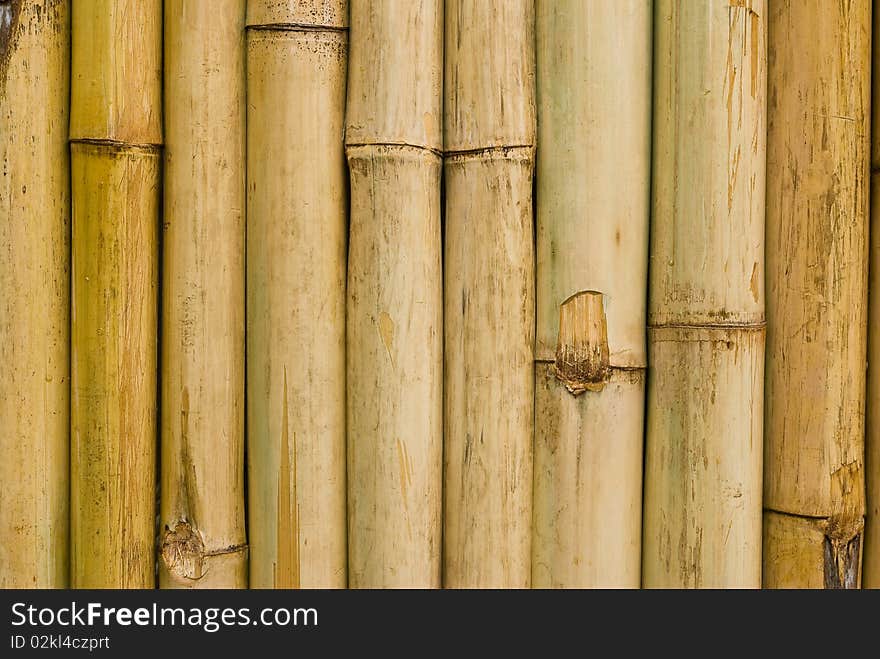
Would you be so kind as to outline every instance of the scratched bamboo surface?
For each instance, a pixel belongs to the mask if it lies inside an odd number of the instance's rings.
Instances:
[[[766,511],[764,553],[765,587],[796,587],[817,584],[852,587],[859,584],[862,527],[865,510],[864,437],[869,188],[869,142],[871,1],[864,0],[842,3],[815,0],[775,1],[770,4],[770,34],[767,226],[768,349],[766,391],[764,505]],[[823,543],[796,531],[804,522],[790,517],[813,518],[824,537]]]
[[[759,587],[761,582],[761,531],[762,387],[764,351],[764,211],[766,100],[766,3],[761,0],[740,3],[657,0],[655,18],[654,173],[650,268],[649,351],[644,510],[643,585],[647,587]]]
[[[245,0],[223,0],[209,4],[198,0],[167,0],[164,5],[165,118],[162,354],[161,387],[162,392],[159,578],[161,587],[239,588],[248,586],[244,496],[245,166]]]
[[[648,222],[650,203],[652,3],[643,0],[586,2],[579,0],[539,0],[536,5],[538,138],[536,206],[537,236],[537,308],[535,370],[535,455],[532,578],[534,587],[639,587],[640,576],[643,421],[646,356],[645,336],[647,291]]]
[[[351,192],[347,303],[347,422],[348,443],[349,585],[353,587],[440,587],[441,568],[442,390],[443,352],[440,183],[442,138],[443,1],[417,0],[404,4],[393,0],[352,0],[346,136]]]
[[[74,587],[154,587],[154,558],[156,433],[158,232],[160,187],[162,1],[97,0],[72,3],[72,52],[70,130],[72,210],[71,409],[71,582]]]
[[[444,297],[445,346],[444,549],[444,585],[448,587],[530,587],[531,565],[534,313],[534,267],[532,193],[535,132],[534,6],[529,0],[448,0],[445,5],[444,160],[445,192]]]
[[[348,186],[343,142],[347,49],[347,2],[343,0],[311,0],[303,1],[251,0],[248,4],[247,29],[247,388],[250,587],[346,587],[345,306]]]
[[[21,3],[0,3],[0,236],[0,364],[4,365],[0,385],[0,550],[0,588],[63,588],[68,586],[69,452],[69,170],[67,142],[68,94],[69,3],[33,0]]]
[[[870,183],[871,207],[869,254],[868,361],[866,399],[866,443],[865,450],[866,510],[862,575],[862,585],[866,588],[880,588],[880,328],[880,243],[880,150],[880,35],[880,6],[872,8],[872,66]]]

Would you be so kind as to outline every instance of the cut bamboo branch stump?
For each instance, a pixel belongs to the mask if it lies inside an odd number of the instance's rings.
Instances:
[[[649,361],[644,509],[643,585],[647,587],[759,587],[761,583],[761,490],[764,323],[764,217],[766,94],[766,3],[762,0],[735,3],[656,0],[655,7],[653,202],[650,269]]]
[[[0,385],[0,521],[0,588],[64,588],[68,587],[69,431],[69,167],[67,142],[69,77],[69,3],[44,0],[1,0],[0,5],[0,364],[4,365]]]
[[[865,463],[866,485],[866,512],[864,541],[862,587],[867,588],[880,588],[880,7],[874,7],[872,14],[873,19],[872,42],[872,81],[871,158],[870,191],[871,198],[869,283],[868,354],[866,417],[866,456]]]
[[[538,139],[537,174],[537,310],[535,369],[535,438],[534,521],[532,578],[534,587],[640,587],[640,570],[646,304],[651,135],[651,3],[637,0],[584,3],[580,0],[539,0],[537,4]]]
[[[441,0],[414,0],[405,4],[392,0],[352,0],[346,136],[351,182],[351,227],[349,236],[347,330],[347,427],[348,437],[349,585],[353,587],[440,587],[443,338],[440,204],[443,38],[443,5]]]
[[[163,310],[161,389],[162,395],[159,579],[162,587],[239,588],[248,587],[244,508],[244,339],[245,84],[245,0],[165,0],[165,108]]]
[[[529,0],[448,0],[445,7],[445,97],[444,118],[445,232],[444,317],[445,326],[444,585],[450,587],[530,587],[531,560],[534,321],[534,264],[532,208],[532,177],[535,135],[534,75],[534,7]]]
[[[249,0],[247,10],[247,184],[247,349],[250,587],[346,587],[345,375],[345,301],[347,210],[347,176],[343,141],[347,50],[347,2],[343,0]]]
[[[157,283],[161,118],[162,1],[152,0],[135,3],[124,0],[97,0],[72,3],[71,183],[72,193],[72,324],[71,583],[76,588],[154,587],[157,348]]]
[[[768,334],[765,487],[764,586],[773,587],[859,587],[861,535],[865,510],[863,467],[867,298],[871,0],[856,0],[846,3],[813,0],[776,0],[770,4],[770,36],[767,218]]]

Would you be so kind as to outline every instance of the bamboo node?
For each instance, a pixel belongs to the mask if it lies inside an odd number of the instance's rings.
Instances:
[[[860,548],[862,536],[860,532],[853,537],[846,539],[827,534],[824,540],[824,588],[829,589],[859,589]]]
[[[596,291],[582,291],[571,296],[560,305],[559,329],[554,370],[556,376],[571,394],[576,396],[586,391],[601,392],[610,375],[609,352],[607,334],[607,326],[603,294]]]
[[[205,573],[204,569],[205,551],[204,543],[199,532],[191,527],[185,519],[177,522],[173,531],[166,526],[161,549],[161,554],[166,568],[171,575],[180,579],[197,580],[203,577]]]

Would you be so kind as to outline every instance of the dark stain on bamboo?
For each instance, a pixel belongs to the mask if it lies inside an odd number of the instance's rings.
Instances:
[[[861,539],[861,532],[848,540],[836,538],[826,535],[824,541],[824,588],[829,589],[857,589],[859,585],[859,574]]]
[[[13,48],[13,43],[20,17],[22,4],[21,0],[0,0],[0,92],[3,88],[5,83],[9,59]]]

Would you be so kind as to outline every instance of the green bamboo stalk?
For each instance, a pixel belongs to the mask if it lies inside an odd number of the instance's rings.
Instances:
[[[155,583],[155,508],[157,337],[157,284],[161,124],[162,0],[96,0],[72,3],[72,78],[70,124],[72,209],[71,522],[71,584],[78,588],[154,587]]]

